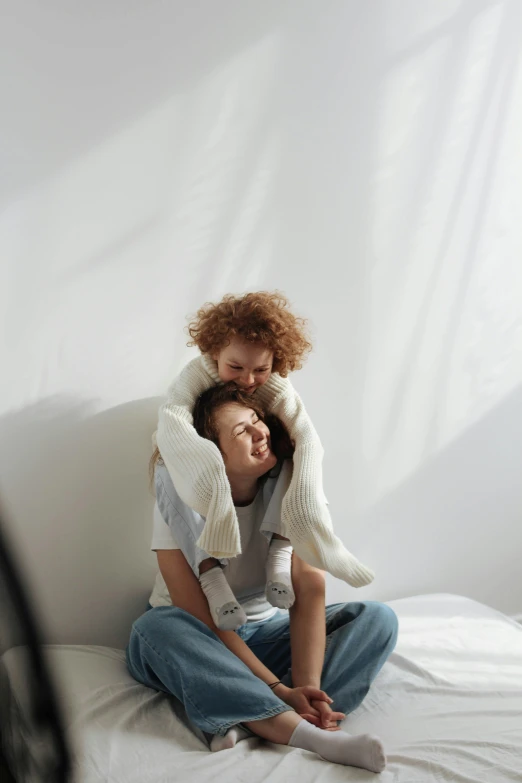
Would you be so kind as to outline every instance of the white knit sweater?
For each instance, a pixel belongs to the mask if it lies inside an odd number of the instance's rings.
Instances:
[[[170,387],[166,403],[160,407],[156,440],[163,460],[182,500],[207,520],[197,544],[211,556],[219,558],[234,557],[241,553],[239,526],[221,453],[214,443],[199,436],[193,426],[192,412],[197,398],[204,390],[220,382],[216,362],[206,354],[189,362]],[[278,416],[286,426],[295,444],[293,477],[282,504],[282,521],[285,532],[298,556],[311,565],[324,570],[356,587],[366,585],[373,580],[374,574],[347,551],[339,538],[335,535],[322,487],[322,466],[323,448],[301,400],[288,380],[275,373],[255,393],[266,409]]]

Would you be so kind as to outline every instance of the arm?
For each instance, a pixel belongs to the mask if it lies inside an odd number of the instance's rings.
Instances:
[[[323,448],[311,421],[299,396],[293,388],[289,380],[274,373],[265,384],[255,392],[268,409],[280,418],[286,426],[295,444],[293,459],[294,468],[291,483],[283,500],[281,515],[286,537],[290,539],[296,553],[304,560],[317,568],[324,570],[356,587],[366,585],[374,579],[374,573],[346,550],[341,540],[335,535],[322,485],[322,468]]]
[[[292,679],[294,686],[311,685],[320,688],[321,674],[323,666],[326,637],[325,606],[325,578],[323,572],[307,564],[294,553],[292,560],[292,582],[296,600],[290,611],[290,625],[292,660]]]
[[[266,407],[269,412],[279,417],[288,430],[297,448],[305,444],[314,444],[318,450],[321,459],[323,454],[319,438],[300,398],[288,378],[282,378],[277,372],[270,376],[268,381],[256,391],[256,395]]]
[[[199,436],[193,425],[192,411],[197,397],[215,382],[200,357],[190,362],[171,386],[167,401],[160,408],[156,437],[158,448],[178,494],[185,503],[206,519],[205,527],[197,543],[213,557],[230,557],[241,553],[239,530],[221,452],[213,442]]]
[[[280,419],[286,427],[295,446],[293,458],[293,477],[283,507],[283,522],[302,529],[302,523],[316,527],[318,520],[332,532],[332,526],[327,507],[322,484],[322,462],[324,451],[318,435],[301,399],[288,379],[274,373],[265,384],[256,391],[263,404],[269,411]],[[321,562],[312,563],[320,568]],[[290,537],[294,546],[296,542]]]
[[[324,663],[326,635],[325,600],[325,573],[307,564],[294,553],[292,560],[292,581],[296,599],[290,611],[290,624],[292,659],[292,679],[294,687],[309,685],[321,689],[321,675]],[[310,703],[313,709],[310,714],[302,714],[308,721],[324,729],[331,731],[338,730],[337,722],[345,717],[344,713],[333,711],[330,705],[323,700],[311,699]]]

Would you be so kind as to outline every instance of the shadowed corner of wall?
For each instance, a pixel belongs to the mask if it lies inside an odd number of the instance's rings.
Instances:
[[[155,571],[153,555],[149,552],[153,497],[149,490],[148,463],[152,450],[151,437],[156,427],[159,397],[136,400],[93,414],[94,402],[57,395],[0,418],[0,487],[10,523],[13,542],[30,591],[40,608],[50,642],[104,644],[119,647],[125,646],[131,622],[145,610]]]

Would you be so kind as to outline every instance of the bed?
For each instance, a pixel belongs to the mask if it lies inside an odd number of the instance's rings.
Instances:
[[[397,648],[380,673],[363,704],[343,722],[342,728],[351,733],[373,732],[382,738],[388,753],[388,767],[379,777],[363,770],[331,764],[310,753],[249,738],[242,741],[233,749],[210,754],[205,736],[189,725],[179,702],[137,684],[127,673],[123,651],[107,647],[48,645],[45,649],[63,699],[64,717],[75,753],[76,783],[174,783],[216,780],[256,783],[363,781],[378,780],[389,783],[498,783],[522,781],[522,626],[491,608],[459,595],[438,594],[413,597],[390,602],[399,617],[400,630]]]

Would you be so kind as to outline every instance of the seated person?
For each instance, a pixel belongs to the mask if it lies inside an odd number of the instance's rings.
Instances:
[[[161,518],[156,520],[152,549],[156,550],[162,581],[157,580],[148,609],[133,625],[126,655],[129,672],[142,684],[175,696],[182,702],[190,720],[204,732],[218,736],[211,749],[233,746],[239,727],[273,742],[313,751],[328,761],[361,767],[378,773],[387,763],[381,742],[372,735],[351,736],[339,729],[338,722],[362,702],[373,680],[395,646],[398,620],[390,608],[377,602],[349,602],[325,606],[325,582],[323,572],[305,563],[293,552],[291,570],[295,600],[289,612],[274,607],[266,601],[264,565],[271,535],[280,531],[280,509],[287,483],[291,477],[292,462],[288,457],[288,441],[280,424],[264,417],[263,411],[234,386],[210,387],[197,401],[193,419],[200,435],[215,440],[222,454],[234,504],[240,515],[242,553],[227,564],[211,564],[210,571],[227,570],[228,581],[248,621],[234,631],[218,629],[198,579],[201,555],[190,541],[183,542],[186,555],[170,531],[170,518],[187,512],[159,460],[156,466],[156,495]],[[179,519],[175,528],[179,536]]]

